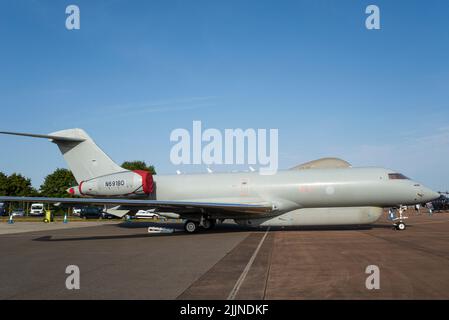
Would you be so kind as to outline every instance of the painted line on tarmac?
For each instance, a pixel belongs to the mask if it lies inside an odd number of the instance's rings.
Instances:
[[[261,247],[264,241],[265,240],[270,229],[270,227],[268,227],[264,235],[258,245],[256,249],[248,262],[248,263],[239,278],[235,284],[228,297],[227,296],[227,300],[234,300],[237,294],[247,275],[251,267],[254,262]]]

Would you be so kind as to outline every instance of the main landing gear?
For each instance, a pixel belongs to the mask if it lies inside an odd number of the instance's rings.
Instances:
[[[187,220],[184,225],[184,228],[187,233],[193,233],[197,232],[199,225],[199,223],[195,221]]]
[[[216,220],[214,219],[203,219],[202,223],[202,227],[206,230],[209,230],[215,227],[216,223]]]
[[[216,220],[214,219],[201,218],[201,220],[199,221],[187,220],[184,225],[184,228],[187,233],[194,233],[198,231],[200,226],[201,227],[206,230],[209,230],[213,228],[216,224]]]

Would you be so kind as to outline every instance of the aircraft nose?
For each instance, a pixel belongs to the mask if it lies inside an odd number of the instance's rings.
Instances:
[[[429,202],[436,199],[440,197],[440,195],[439,193],[434,191],[429,188],[423,187],[421,190],[419,195],[421,196],[423,202]]]

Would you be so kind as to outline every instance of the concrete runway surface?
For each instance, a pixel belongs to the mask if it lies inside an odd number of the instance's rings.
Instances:
[[[72,228],[36,230],[35,226],[22,233],[1,232],[6,228],[23,228],[19,224],[0,226],[0,299],[449,299],[449,213],[437,213],[431,217],[411,214],[406,231],[394,231],[385,217],[373,226],[360,229],[352,227],[331,228],[261,229],[248,229],[231,224],[218,225],[215,230],[191,235],[180,232],[169,234],[147,234],[146,227],[155,224],[145,222],[72,224]],[[65,286],[67,265],[77,265],[80,269],[80,290],[68,290]],[[380,271],[380,290],[369,290],[364,286],[368,275],[364,272],[368,265],[377,265]],[[167,226],[183,228],[179,224]]]

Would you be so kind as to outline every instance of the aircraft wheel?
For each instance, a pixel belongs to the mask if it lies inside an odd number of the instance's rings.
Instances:
[[[214,219],[205,219],[203,222],[203,228],[207,230],[208,230],[212,229],[215,225],[216,224],[216,220]]]
[[[396,229],[402,231],[406,229],[406,227],[405,223],[401,222],[399,222],[396,227]]]
[[[198,223],[194,221],[189,220],[185,223],[184,227],[185,231],[189,233],[193,233],[197,232],[199,224]]]

